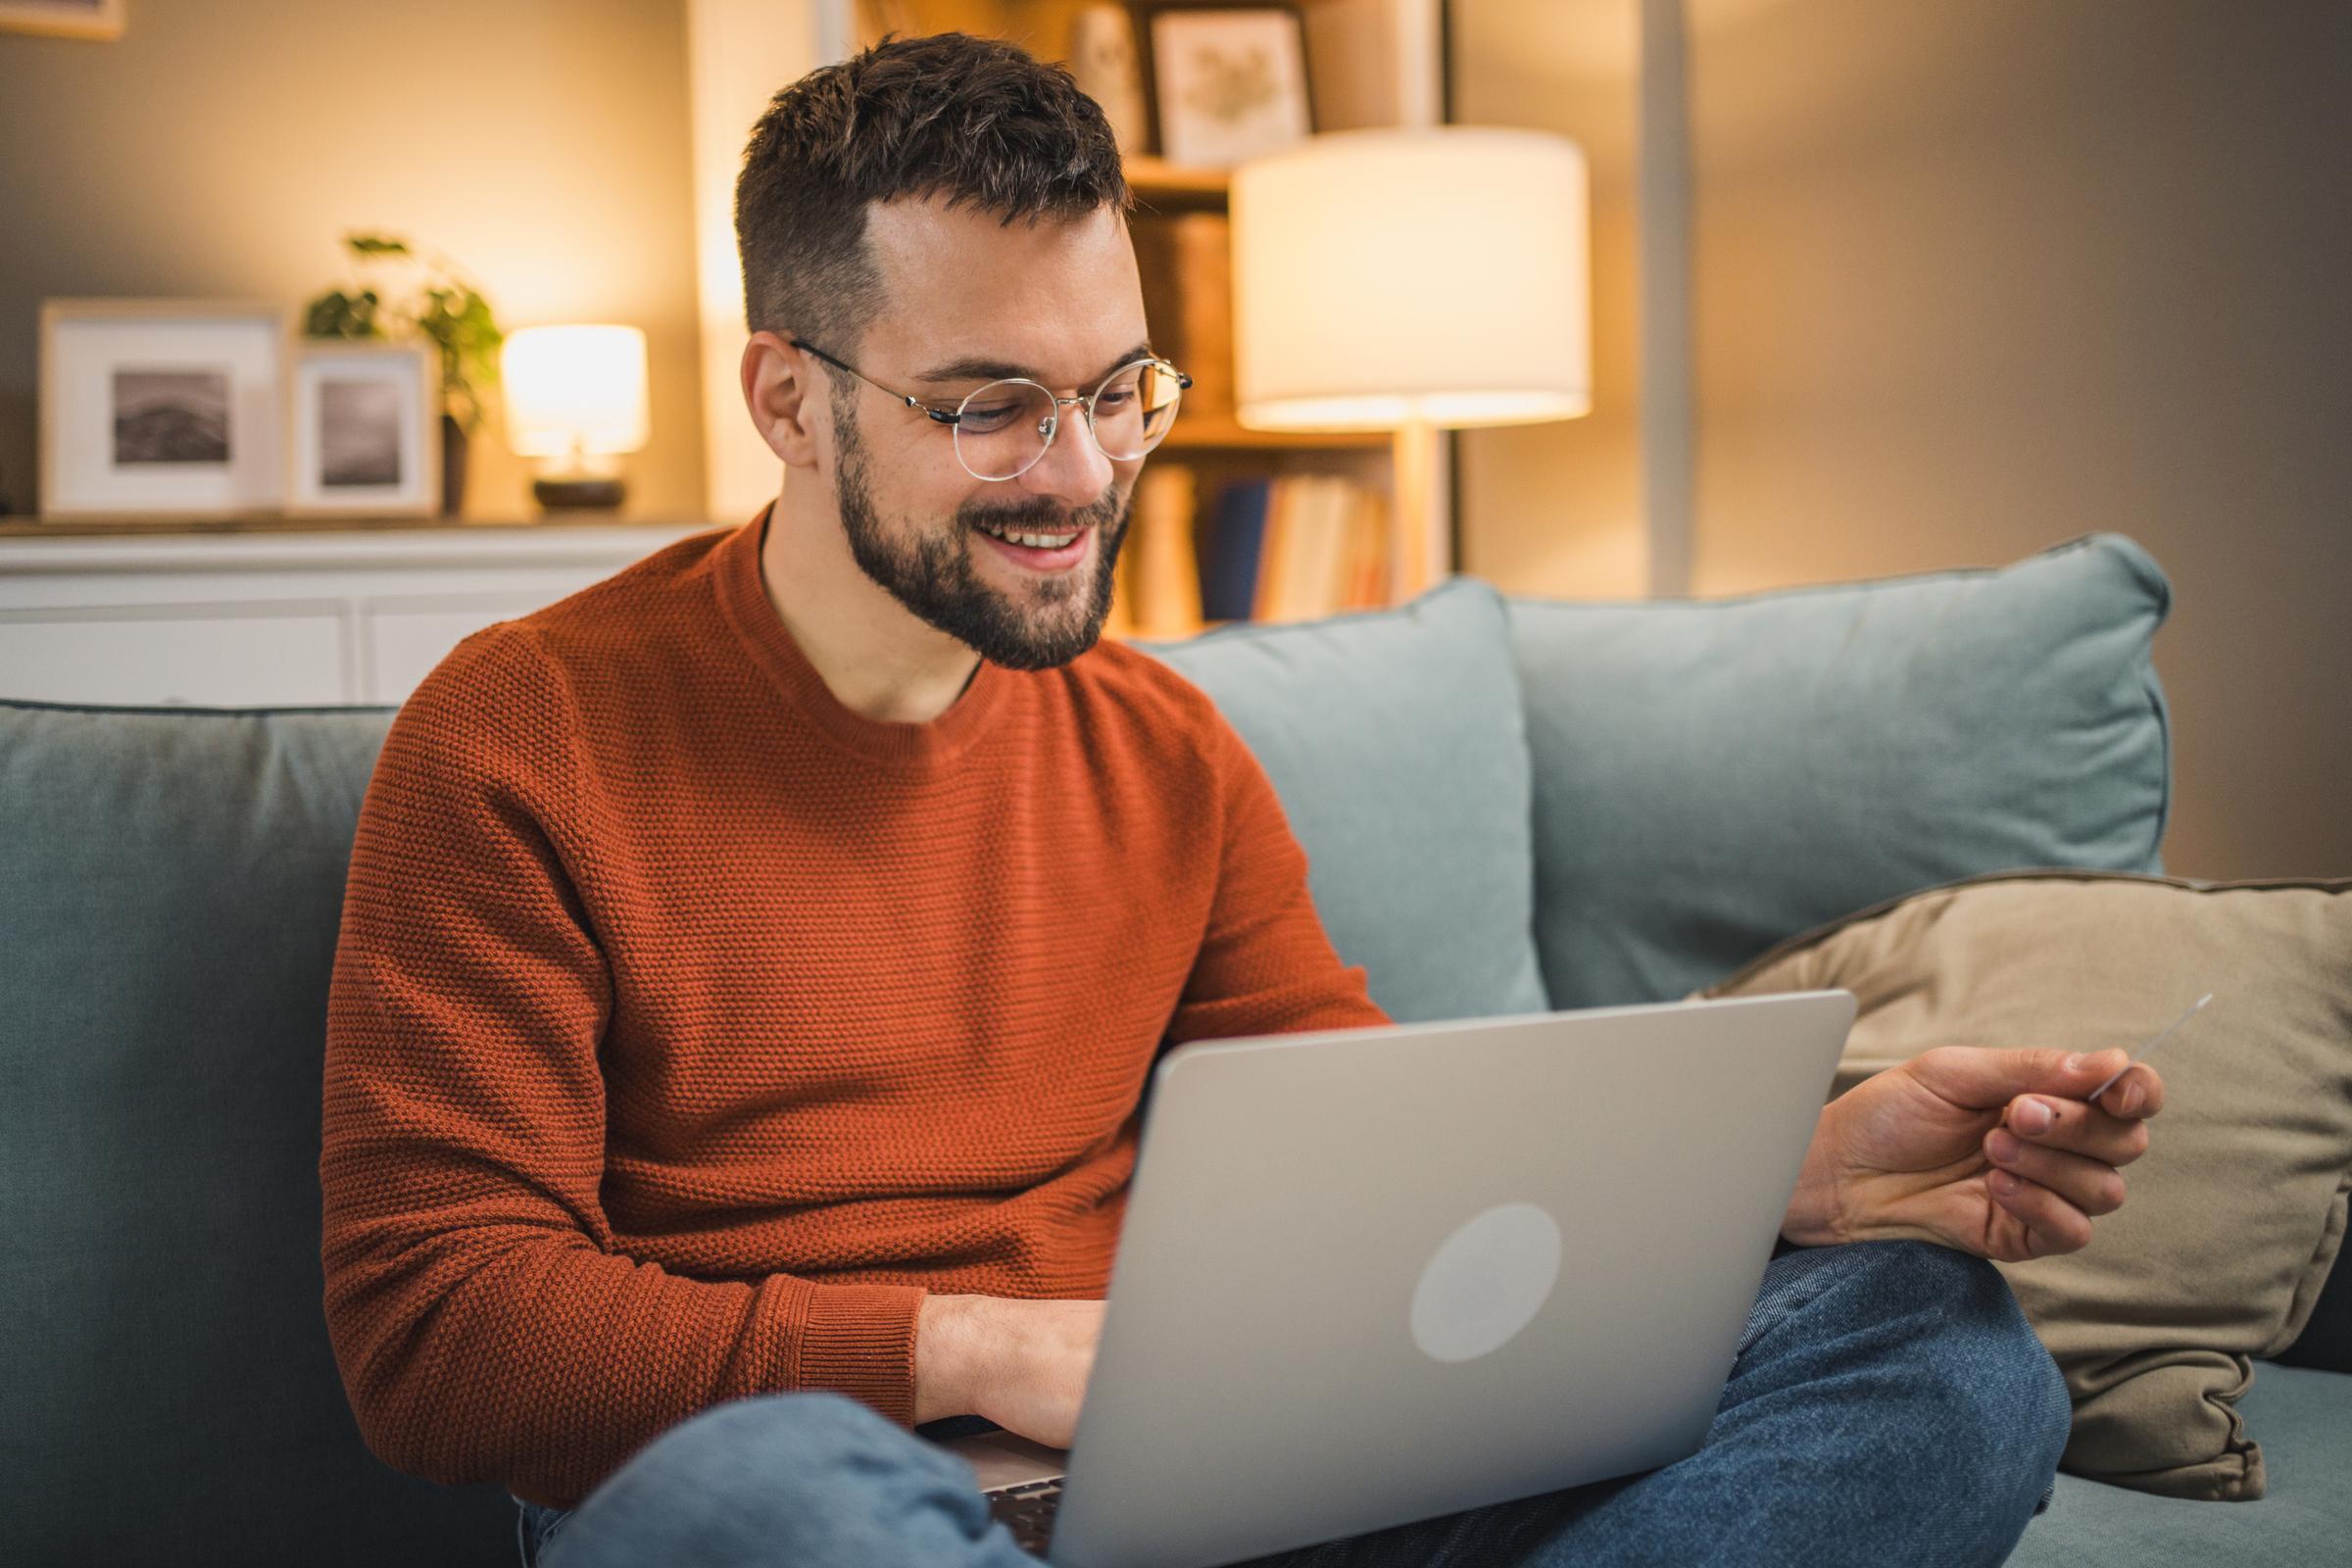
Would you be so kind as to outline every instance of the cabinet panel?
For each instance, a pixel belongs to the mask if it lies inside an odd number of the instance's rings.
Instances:
[[[337,705],[347,701],[343,618],[338,606],[320,605],[176,614],[88,612],[71,617],[48,615],[0,617],[0,696],[58,702],[232,707]]]
[[[367,702],[396,704],[403,703],[424,677],[463,638],[492,623],[521,616],[542,606],[547,600],[499,599],[474,603],[391,604],[373,601],[363,610]]]

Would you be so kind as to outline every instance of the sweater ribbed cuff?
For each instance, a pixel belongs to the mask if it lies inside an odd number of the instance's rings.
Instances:
[[[914,1411],[914,1356],[918,1315],[926,1293],[921,1287],[887,1285],[827,1285],[814,1288],[802,1329],[798,1384],[805,1389],[828,1389],[856,1397],[911,1431]]]

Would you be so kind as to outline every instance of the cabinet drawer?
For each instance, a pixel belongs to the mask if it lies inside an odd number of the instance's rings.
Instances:
[[[346,702],[344,620],[338,606],[313,604],[174,613],[147,610],[84,611],[73,614],[0,614],[0,696],[57,702],[234,707],[338,705]]]

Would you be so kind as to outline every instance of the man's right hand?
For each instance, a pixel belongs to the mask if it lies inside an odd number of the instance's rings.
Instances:
[[[928,1295],[917,1318],[915,1424],[955,1414],[976,1413],[1010,1432],[1055,1448],[1070,1448],[1101,1335],[1106,1305],[1102,1300],[1067,1299],[1035,1300],[995,1297]]]

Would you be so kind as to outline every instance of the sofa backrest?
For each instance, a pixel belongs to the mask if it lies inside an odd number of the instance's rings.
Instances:
[[[319,1251],[321,1067],[327,983],[356,815],[389,710],[230,711],[47,707],[0,703],[0,1233],[11,1240],[0,1295],[0,1538],[14,1561],[512,1564],[514,1505],[500,1487],[445,1489],[388,1470],[361,1443],[325,1337]]]

